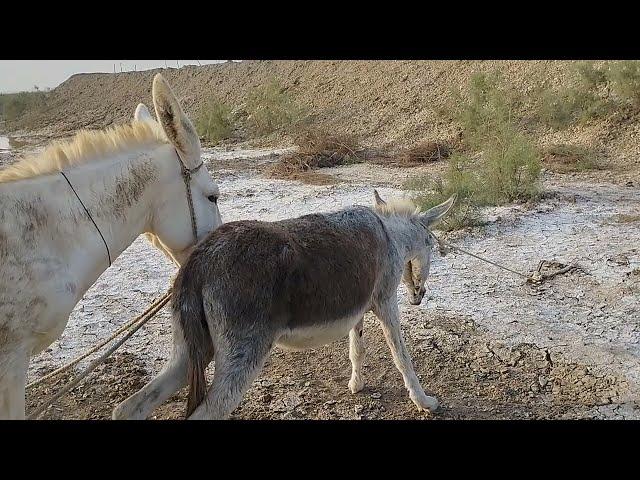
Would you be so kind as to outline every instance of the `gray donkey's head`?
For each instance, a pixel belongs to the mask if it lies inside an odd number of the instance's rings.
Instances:
[[[423,212],[411,202],[405,199],[386,202],[381,198],[378,192],[374,190],[376,212],[383,216],[391,218],[395,217],[397,221],[406,223],[406,229],[402,229],[404,238],[409,239],[402,279],[409,293],[409,302],[413,305],[420,305],[426,292],[425,283],[429,273],[433,240],[430,227],[449,213],[455,203],[457,195],[453,195],[446,201]]]

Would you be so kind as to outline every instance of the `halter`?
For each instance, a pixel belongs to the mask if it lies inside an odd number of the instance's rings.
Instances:
[[[177,149],[176,151],[181,170],[181,174],[185,184],[187,195],[187,201],[189,209],[194,240],[194,245],[197,240],[197,224],[191,189],[191,176],[199,170],[203,166],[203,162],[191,169],[188,169],[182,160]],[[62,170],[60,173],[65,179],[99,234],[103,242],[106,249],[109,266],[111,266],[112,262],[109,248],[105,239],[96,223],[66,175]]]
[[[190,214],[191,218],[192,229],[194,240],[194,244],[197,240],[197,223],[195,214],[195,210],[193,204],[193,200],[191,190],[191,178],[192,174],[197,172],[203,165],[203,161],[197,166],[191,169],[188,169],[182,160],[179,153],[177,149],[176,150],[181,169],[181,173],[185,184],[187,195],[187,200]]]

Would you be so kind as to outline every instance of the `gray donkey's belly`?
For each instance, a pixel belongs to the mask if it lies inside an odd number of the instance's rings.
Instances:
[[[349,332],[358,322],[366,311],[363,311],[348,317],[316,324],[308,324],[298,327],[286,329],[276,341],[276,345],[287,350],[302,350],[319,347],[328,344],[345,337]]]

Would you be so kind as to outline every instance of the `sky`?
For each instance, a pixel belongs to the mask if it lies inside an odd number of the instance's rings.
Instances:
[[[188,65],[208,64],[222,62],[219,60],[76,60],[0,60],[0,93],[12,93],[20,91],[33,91],[35,85],[41,90],[48,88],[54,88],[74,74],[78,73],[113,72],[115,67],[116,72],[122,71],[145,70],[164,67],[174,67]]]

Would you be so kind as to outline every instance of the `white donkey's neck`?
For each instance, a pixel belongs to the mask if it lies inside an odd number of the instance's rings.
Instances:
[[[117,153],[100,161],[83,164],[64,171],[78,198],[62,175],[54,174],[14,183],[13,196],[18,200],[31,203],[34,208],[41,208],[43,215],[50,219],[48,235],[41,237],[36,247],[40,254],[55,255],[75,278],[78,300],[109,266],[107,251],[98,231],[83,208],[82,203],[91,215],[108,246],[112,263],[141,233],[148,232],[153,213],[152,205],[154,198],[162,198],[163,184],[180,172],[178,162],[167,161],[169,156],[175,156],[175,150],[169,145],[151,145],[131,151]]]

